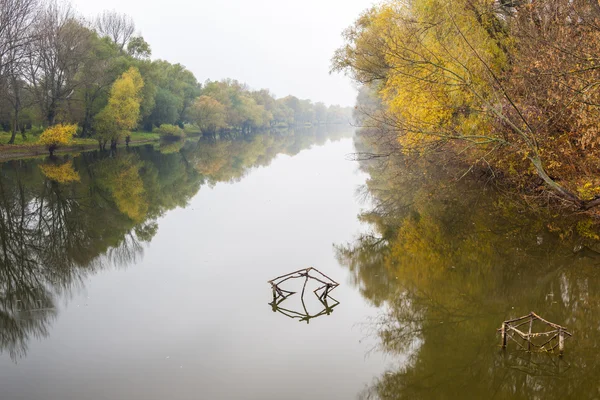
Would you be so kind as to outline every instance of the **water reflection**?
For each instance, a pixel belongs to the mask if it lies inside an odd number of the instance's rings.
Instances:
[[[337,300],[330,296],[331,293],[339,284],[324,274],[313,267],[310,267],[280,276],[268,282],[272,288],[273,299],[269,304],[274,312],[278,312],[289,318],[308,323],[312,319],[331,314],[334,308],[340,304]],[[290,305],[291,301],[287,299],[298,294],[300,291],[299,298],[300,304]],[[316,298],[318,303],[316,307],[319,312],[309,311]],[[301,289],[290,290],[293,284],[300,285]],[[317,286],[313,291],[309,283]],[[280,305],[287,300],[288,300],[284,307]],[[311,291],[314,296],[309,296]]]
[[[378,339],[381,350],[403,361],[400,367],[381,375],[360,396],[370,399],[439,399],[472,398],[551,399],[555,398],[590,399],[600,395],[597,379],[600,374],[600,274],[594,234],[584,228],[589,225],[584,218],[563,219],[549,213],[531,211],[490,189],[482,190],[482,183],[470,178],[449,182],[464,172],[454,170],[444,163],[428,163],[426,159],[410,165],[400,157],[388,157],[361,161],[361,165],[371,176],[365,189],[374,206],[359,217],[371,225],[372,231],[347,245],[337,247],[338,258],[351,272],[355,285],[367,300],[383,309],[379,317],[368,324]],[[563,360],[544,354],[532,354],[511,350],[501,352],[496,331],[503,320],[527,314],[532,310],[573,330],[574,337],[567,344]],[[358,152],[387,153],[370,144],[368,131],[357,142]]]
[[[274,298],[270,305],[273,312],[278,312],[287,317],[292,319],[296,319],[300,322],[304,322],[309,323],[311,319],[317,318],[326,315],[331,315],[333,309],[339,305],[339,301],[328,295],[323,298],[315,295],[322,308],[320,311],[311,313],[308,310],[303,293],[301,296],[301,301],[302,307],[296,309],[284,308],[281,304],[288,299],[288,297],[292,296],[296,293],[293,293],[285,297],[282,297],[278,299]]]
[[[322,143],[328,139],[348,136],[350,129],[339,127],[333,130],[309,130],[278,132],[242,138],[227,138],[189,142],[176,149],[162,145],[131,148],[109,153],[89,152],[73,158],[68,156],[51,160],[21,160],[2,163],[0,179],[0,353],[7,353],[15,360],[26,355],[28,341],[46,337],[57,314],[56,305],[59,299],[83,284],[88,276],[109,266],[123,267],[135,262],[143,254],[144,244],[151,241],[158,229],[157,220],[169,210],[186,205],[202,186],[239,180],[252,168],[269,164],[279,153],[294,154],[316,143]]]

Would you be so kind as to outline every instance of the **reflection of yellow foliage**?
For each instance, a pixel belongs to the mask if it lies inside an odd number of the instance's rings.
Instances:
[[[41,135],[39,141],[41,144],[49,146],[55,146],[69,144],[76,132],[77,128],[77,124],[65,125],[60,124],[47,128]]]
[[[142,221],[145,217],[148,210],[148,203],[145,197],[145,191],[144,184],[140,176],[139,171],[142,164],[136,157],[128,155],[114,159],[105,159],[100,165],[98,173],[98,183],[102,187],[110,192],[119,211],[126,215],[134,221]]]
[[[596,240],[600,240],[600,236],[596,233],[594,221],[589,219],[587,220],[579,221],[577,224],[577,232],[582,236],[591,239]]]
[[[143,199],[144,189],[143,183],[139,175],[139,171],[138,166],[131,166],[117,174],[119,184],[117,184],[113,193],[114,198],[119,210],[135,221],[139,221],[143,219],[147,211],[148,206],[145,200]]]
[[[61,165],[53,164],[44,164],[39,166],[43,174],[49,179],[56,182],[61,183],[80,182],[80,177],[77,171],[74,170],[72,160]]]

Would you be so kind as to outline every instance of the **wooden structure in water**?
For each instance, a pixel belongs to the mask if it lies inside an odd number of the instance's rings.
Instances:
[[[332,290],[336,288],[339,284],[329,277],[313,267],[308,267],[308,268],[295,271],[278,277],[268,281],[272,288],[274,299],[281,297],[287,297],[295,292],[285,290],[280,287],[281,284],[291,279],[305,278],[302,294],[303,295],[309,279],[313,279],[323,285],[312,291],[317,295],[319,299],[325,299]]]
[[[339,284],[325,274],[312,267],[292,272],[273,279],[267,282],[271,285],[273,296],[273,301],[269,304],[274,312],[278,312],[290,318],[300,320],[298,321],[309,323],[311,319],[326,315],[330,315],[339,302],[330,296],[331,291],[335,289]],[[280,304],[295,293],[284,289],[279,286],[285,282],[294,279],[304,279],[304,282],[300,298],[302,310],[295,310],[281,307]],[[313,292],[323,308],[320,312],[311,314],[307,309],[304,297],[306,286],[309,280],[314,280],[320,284]]]
[[[572,335],[566,328],[557,324],[548,321],[533,312],[523,317],[508,320],[503,322],[502,327],[497,330],[501,333],[502,349],[506,348],[508,339],[512,340],[524,350],[529,351],[553,352],[558,348],[558,354],[562,356],[564,349],[565,340]],[[546,330],[539,331],[537,326],[545,327]]]

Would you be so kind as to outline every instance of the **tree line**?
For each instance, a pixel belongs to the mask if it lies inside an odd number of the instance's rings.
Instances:
[[[78,15],[70,3],[53,0],[0,0],[0,126],[6,131],[12,131],[9,143],[13,144],[18,133],[25,137],[27,130],[40,126],[76,125],[75,135],[84,138],[97,137],[102,146],[109,142],[113,146],[132,130],[152,130],[163,125],[174,125],[182,128],[187,124],[196,124],[201,132],[212,135],[225,130],[235,130],[245,133],[273,126],[311,124],[342,123],[349,122],[350,109],[298,99],[292,95],[278,100],[267,90],[252,90],[245,84],[232,80],[198,82],[194,74],[183,66],[162,60],[151,60],[151,47],[136,30],[134,21],[126,15],[113,11],[106,11],[91,20]]]
[[[600,74],[598,53],[600,49],[600,6],[597,0],[391,0],[365,11],[354,24],[344,32],[346,43],[334,55],[333,68],[346,73],[375,93],[382,106],[380,111],[370,110],[370,122],[387,126],[388,135],[401,144],[402,152],[418,156],[433,151],[451,152],[460,160],[489,170],[490,175],[510,183],[514,189],[541,197],[551,197],[580,209],[590,209],[600,204],[599,160]]]

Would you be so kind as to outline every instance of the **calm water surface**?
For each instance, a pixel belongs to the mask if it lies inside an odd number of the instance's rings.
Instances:
[[[396,161],[348,162],[348,155],[365,149],[365,143],[346,132],[333,133],[308,131],[264,135],[242,140],[202,141],[174,147],[121,149],[115,154],[86,153],[73,159],[17,161],[1,164],[0,195],[0,398],[7,399],[455,399],[459,398],[600,399],[600,273],[600,258],[584,220],[567,226],[520,208],[467,179],[448,186],[433,178],[443,172]],[[330,314],[302,322],[272,310],[268,279],[308,266],[316,267],[342,284],[331,294],[339,303]],[[501,352],[496,331],[502,320],[533,311],[568,327],[573,334],[563,359],[547,354],[528,354],[511,347]],[[291,310],[302,309],[298,294],[281,303]],[[321,304],[308,295],[306,303],[312,315],[321,311]]]
[[[350,137],[314,145],[302,138],[271,139],[205,145],[215,154],[166,154],[147,148],[122,151],[110,158],[91,153],[73,161],[80,182],[50,183],[37,161],[15,162],[3,166],[4,213],[12,212],[11,225],[20,225],[20,210],[35,214],[20,228],[29,232],[12,233],[13,245],[25,238],[29,251],[16,253],[6,261],[2,294],[0,385],[3,399],[255,399],[354,398],[387,364],[380,356],[365,356],[374,344],[359,325],[376,312],[348,281],[349,272],[336,261],[333,243],[350,241],[361,229],[356,217],[360,209],[354,191],[367,177],[344,157],[355,150]],[[343,284],[334,292],[339,303],[332,314],[303,323],[270,310],[271,293],[267,280],[281,274],[313,265]],[[62,229],[67,236],[45,244],[35,229],[40,209],[45,213],[44,235],[58,235]],[[20,190],[24,190],[29,206],[22,208]],[[22,265],[24,256],[37,261]],[[20,281],[14,274],[24,274],[27,282]],[[17,301],[18,296],[29,296],[29,300]]]

